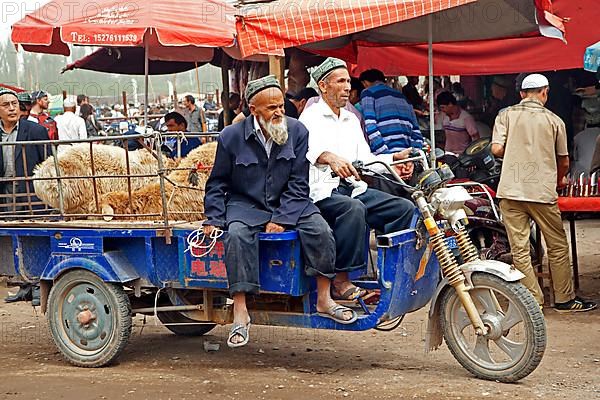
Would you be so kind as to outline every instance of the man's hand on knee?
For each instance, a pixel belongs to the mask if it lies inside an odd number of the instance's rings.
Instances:
[[[215,230],[215,226],[209,225],[204,225],[203,227],[203,231],[204,235],[208,236],[210,237],[214,231]]]
[[[268,222],[265,228],[265,232],[268,233],[280,233],[285,231],[285,228],[282,226],[272,222]]]

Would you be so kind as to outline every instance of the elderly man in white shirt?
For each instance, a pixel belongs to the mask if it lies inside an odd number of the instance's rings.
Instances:
[[[87,138],[87,131],[84,119],[74,113],[76,108],[75,102],[66,98],[63,102],[64,113],[56,117],[56,120],[59,140],[74,140]],[[64,150],[67,147],[61,146],[60,150]]]
[[[373,155],[365,140],[358,118],[344,108],[348,100],[350,89],[350,77],[345,63],[339,59],[329,58],[311,74],[319,86],[322,100],[305,110],[299,119],[309,130],[308,150],[307,157],[311,164],[309,181],[311,198],[333,230],[336,242],[336,276],[333,283],[332,294],[335,300],[354,300],[367,293],[351,284],[347,272],[365,267],[366,261],[366,249],[364,244],[367,225],[385,234],[409,228],[414,212],[414,205],[411,201],[370,188],[363,182],[351,162],[357,160],[367,162],[378,160],[389,163],[407,158],[411,149],[392,154]],[[338,176],[332,178],[332,172]]]

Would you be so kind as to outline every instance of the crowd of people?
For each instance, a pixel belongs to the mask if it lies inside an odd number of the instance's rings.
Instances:
[[[227,229],[225,258],[231,295],[234,300],[234,324],[227,342],[232,348],[248,343],[249,316],[245,300],[247,293],[258,293],[258,231],[277,232],[292,228],[298,231],[304,254],[307,275],[317,277],[318,314],[346,325],[357,320],[356,312],[338,302],[358,299],[367,293],[350,282],[349,272],[364,267],[366,248],[355,244],[363,242],[367,226],[386,233],[409,228],[415,205],[409,199],[363,181],[351,162],[378,160],[388,163],[407,158],[413,149],[424,148],[426,141],[421,131],[429,101],[434,101],[437,109],[436,124],[445,134],[443,146],[446,152],[459,155],[488,128],[492,138],[492,152],[504,160],[498,193],[516,267],[527,276],[523,281],[542,306],[543,300],[533,269],[529,252],[529,219],[537,222],[547,240],[550,268],[554,277],[555,309],[562,312],[592,310],[597,304],[575,296],[572,284],[567,242],[556,203],[557,189],[562,187],[569,165],[567,128],[562,119],[547,108],[550,81],[541,74],[524,74],[517,79],[516,90],[507,80],[495,79],[491,85],[491,96],[478,122],[471,113],[475,106],[459,83],[443,79],[434,81],[434,96],[426,96],[418,89],[419,77],[409,77],[404,88],[391,87],[382,72],[375,69],[365,71],[357,78],[351,78],[345,63],[339,59],[329,58],[311,72],[317,88],[308,87],[287,94],[274,77],[270,76],[249,82],[243,96],[233,92],[225,100],[227,107],[217,117],[218,146],[215,164],[206,187],[204,233],[210,235],[217,229]],[[48,94],[42,91],[18,94],[3,89],[0,93],[0,116],[3,141],[55,139],[73,140],[101,135],[102,129],[97,114],[85,95],[78,96],[76,103],[67,99],[63,102],[64,112],[53,120],[48,113]],[[149,111],[164,114],[154,129],[175,132],[208,132],[207,116],[216,117],[218,106],[209,94],[201,106],[193,96],[185,96],[179,108]],[[31,176],[33,167],[46,156],[27,152],[26,172],[14,148],[3,146],[2,177]],[[509,168],[524,166],[521,160],[533,160],[535,169],[528,179],[514,179]],[[412,162],[395,166],[401,177],[410,178],[414,169]],[[109,118],[125,118],[120,107],[113,106]],[[7,194],[19,189],[3,184],[2,193]],[[521,100],[510,101],[509,93],[518,94]],[[128,118],[136,115],[132,105],[128,110]]]
[[[306,99],[285,95],[277,80],[272,76],[249,82],[244,96],[249,108],[244,112],[240,105],[231,125],[219,134],[216,161],[206,187],[204,234],[211,236],[217,228],[229,231],[225,243],[225,259],[231,296],[234,300],[234,323],[227,342],[230,347],[244,346],[249,340],[250,319],[245,296],[259,292],[258,232],[281,232],[287,229],[297,229],[303,249],[307,275],[317,277],[317,314],[343,324],[353,323],[357,318],[356,312],[338,303],[363,297],[367,292],[353,285],[347,273],[365,266],[365,247],[355,245],[363,242],[367,226],[385,234],[409,228],[414,208],[411,200],[374,188],[363,181],[351,162],[379,160],[387,163],[407,158],[412,149],[422,147],[424,142],[413,106],[401,91],[386,85],[384,75],[378,70],[365,71],[357,80],[362,87],[353,84],[344,61],[329,57],[311,73],[318,88],[318,96]],[[522,281],[542,307],[544,300],[531,264],[529,245],[529,220],[534,219],[547,239],[550,269],[556,277],[553,289],[556,297],[555,310],[562,312],[588,311],[596,308],[596,303],[575,296],[566,240],[556,200],[569,166],[565,125],[560,118],[545,107],[550,84],[542,74],[530,74],[520,79],[519,90],[521,101],[499,110],[494,120],[492,140],[494,154],[506,158],[498,194],[516,266],[526,276]],[[445,148],[450,151],[459,153],[480,136],[474,119],[463,107],[468,107],[464,95],[458,97],[450,91],[440,90],[435,96],[446,137]],[[537,169],[533,175],[534,185],[523,179],[513,179],[509,169],[522,160],[533,160]],[[407,163],[398,169],[401,176],[410,177],[415,166]],[[300,113],[298,120],[290,116],[287,104],[295,106],[289,110]],[[414,98],[414,89],[409,87],[406,92]]]

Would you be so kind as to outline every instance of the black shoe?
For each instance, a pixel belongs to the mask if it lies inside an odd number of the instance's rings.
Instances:
[[[39,283],[32,285],[32,298],[31,302],[32,306],[40,306],[40,288]]]
[[[32,285],[28,283],[21,285],[17,293],[7,297],[3,300],[7,303],[17,302],[22,301],[32,301]],[[39,288],[38,290],[38,299],[39,297]]]
[[[575,297],[575,298],[568,302],[562,303],[556,303],[554,309],[558,312],[562,313],[575,312],[583,312],[590,311],[596,308],[597,304],[594,302],[585,300],[579,297]]]

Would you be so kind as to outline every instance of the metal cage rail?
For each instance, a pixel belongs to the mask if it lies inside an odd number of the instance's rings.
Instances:
[[[198,139],[199,145],[216,140],[218,133],[213,132],[203,133],[163,133],[155,132],[151,134],[144,134],[96,137],[76,140],[51,140],[4,142],[0,143],[5,165],[11,161],[15,166],[17,152],[21,158],[24,176],[0,177],[0,225],[9,226],[27,221],[40,224],[73,223],[77,222],[82,225],[95,225],[107,215],[102,212],[100,200],[105,193],[100,190],[102,180],[126,180],[125,184],[129,205],[136,189],[133,183],[136,179],[145,181],[144,185],[154,182],[159,184],[162,210],[158,212],[119,213],[113,216],[119,220],[143,219],[153,226],[159,224],[168,231],[173,224],[181,222],[180,214],[202,213],[194,210],[169,211],[168,206],[170,199],[178,189],[197,190],[199,196],[203,196],[204,189],[190,185],[183,185],[168,178],[169,173],[179,170],[191,170],[179,166],[182,145],[191,139]],[[92,208],[95,212],[87,213],[69,212],[65,207],[66,196],[65,185],[84,180],[90,181],[92,190]],[[68,147],[77,144],[88,144],[89,173],[69,174],[64,172],[59,164],[60,154]],[[98,144],[112,145],[125,149],[125,173],[101,173],[96,162]],[[27,149],[36,145],[46,159],[53,157],[53,176],[35,176],[27,170]],[[156,167],[153,172],[133,173],[131,156],[134,146],[136,150],[149,152],[156,161]],[[58,207],[54,207],[42,201],[36,194],[34,187],[35,181],[55,181],[58,195]],[[176,157],[171,158],[164,154],[166,140],[173,142],[171,152],[175,153]],[[166,193],[166,185],[171,185],[174,189],[170,196]],[[205,170],[213,166],[203,165]]]

